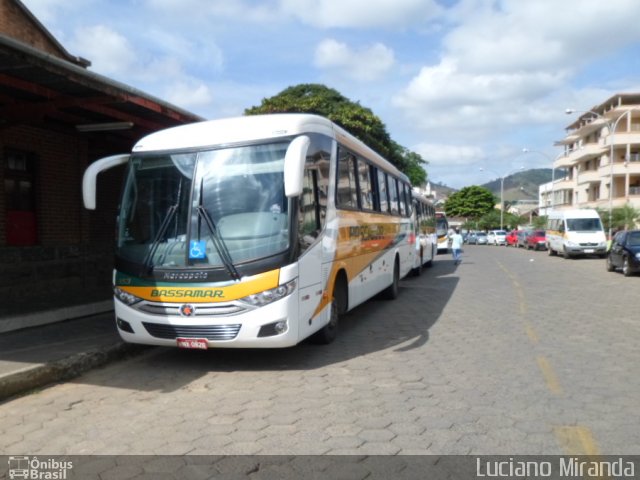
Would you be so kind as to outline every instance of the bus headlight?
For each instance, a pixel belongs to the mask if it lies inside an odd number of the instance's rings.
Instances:
[[[117,287],[112,288],[114,292],[114,296],[122,302],[127,305],[132,305],[141,301],[142,299],[123,290]]]
[[[281,299],[291,294],[295,289],[296,285],[296,281],[295,279],[275,288],[241,298],[240,301],[244,302],[252,306],[261,307]]]

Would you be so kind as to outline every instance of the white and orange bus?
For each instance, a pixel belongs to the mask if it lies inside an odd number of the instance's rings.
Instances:
[[[382,291],[387,298],[397,297],[399,281],[413,268],[415,255],[410,182],[404,174],[359,140],[325,118],[306,114],[278,114],[207,121],[168,129],[144,137],[133,148],[132,153],[104,158],[90,165],[83,176],[83,195],[86,208],[95,208],[97,174],[116,165],[128,164],[117,222],[117,239],[113,279],[116,323],[121,337],[127,342],[201,349],[216,347],[288,347],[312,336],[318,343],[328,343],[335,338],[339,316]]]
[[[420,275],[424,266],[431,267],[435,256],[437,253],[437,239],[436,230],[435,209],[432,202],[423,195],[414,191],[413,196],[413,213],[412,218],[414,222],[414,229],[416,233],[416,244],[415,242],[416,255],[413,271],[415,275]]]
[[[447,218],[445,212],[441,211],[438,211],[435,213],[436,219],[437,250],[437,254],[443,253],[447,253],[449,249],[448,243],[449,237],[449,227]]]

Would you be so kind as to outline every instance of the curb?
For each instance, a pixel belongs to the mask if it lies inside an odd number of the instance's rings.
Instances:
[[[119,343],[114,345],[76,354],[51,363],[31,366],[19,371],[0,377],[0,402],[4,400],[59,381],[66,380],[76,377],[94,368],[102,366],[112,361],[143,352],[149,347],[133,344]]]
[[[62,321],[109,312],[114,310],[113,299],[108,300],[60,308],[48,311],[36,312],[20,315],[0,317],[0,333],[4,333],[27,328],[45,325]]]

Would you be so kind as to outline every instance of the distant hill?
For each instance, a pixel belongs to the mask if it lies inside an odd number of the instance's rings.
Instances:
[[[439,197],[447,197],[453,193],[454,193],[458,190],[440,183],[431,182],[431,188],[437,192]]]
[[[543,168],[541,169],[532,169],[512,174],[504,179],[504,201],[511,202],[518,200],[538,200],[538,189],[539,185],[552,181],[552,169]],[[500,195],[500,179],[499,179],[480,185],[492,191],[499,199]]]

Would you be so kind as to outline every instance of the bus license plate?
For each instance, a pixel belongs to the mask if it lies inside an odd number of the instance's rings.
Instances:
[[[176,338],[178,348],[193,349],[201,349],[205,350],[208,349],[208,343],[207,339],[193,338]]]

